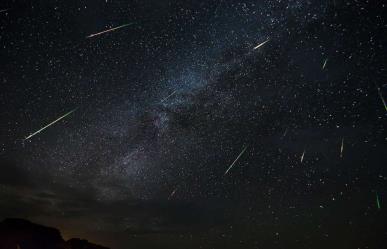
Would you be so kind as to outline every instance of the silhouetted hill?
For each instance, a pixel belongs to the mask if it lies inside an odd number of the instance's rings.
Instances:
[[[65,241],[62,237],[58,229],[35,224],[27,220],[19,219],[6,219],[0,223],[0,249],[109,249],[104,247],[90,243],[86,240],[76,239],[72,239]]]

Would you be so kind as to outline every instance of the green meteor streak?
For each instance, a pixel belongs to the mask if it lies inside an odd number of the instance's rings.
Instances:
[[[377,193],[376,194],[376,202],[378,209],[382,209],[381,208],[379,197]]]
[[[72,113],[78,109],[76,108],[67,113],[50,123],[33,133],[28,136],[25,138],[24,139],[25,142],[27,140],[38,134],[50,126],[58,122],[59,121]]]
[[[381,100],[386,111],[387,111],[387,105],[385,100],[381,92],[379,87],[375,84],[378,92],[378,94]]]

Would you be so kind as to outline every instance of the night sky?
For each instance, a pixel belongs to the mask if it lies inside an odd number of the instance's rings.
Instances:
[[[116,249],[139,248],[149,249],[286,248],[383,248],[387,242],[387,159],[386,110],[384,100],[387,96],[387,23],[385,16],[387,5],[380,1],[301,0],[251,1],[213,0],[199,1],[135,0],[131,1],[115,0],[11,1],[1,0],[0,8],[0,218],[16,217],[59,228],[65,238],[80,237]],[[62,119],[29,138],[32,134],[60,117]]]

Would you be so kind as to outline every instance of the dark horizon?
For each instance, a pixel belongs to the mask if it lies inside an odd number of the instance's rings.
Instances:
[[[23,218],[38,224],[58,228],[66,239],[78,237],[115,249],[139,248],[150,249],[245,248],[380,248],[386,237],[387,159],[386,115],[387,79],[386,65],[387,23],[383,16],[387,7],[383,2],[371,3],[359,1],[249,1],[219,0],[199,1],[139,0],[31,1],[5,0],[0,3],[0,84],[0,218]]]
[[[61,233],[61,231],[55,228],[36,224],[25,219],[11,218],[7,218],[0,222],[0,249],[109,249],[109,248],[92,243],[87,240],[78,238],[64,239]]]

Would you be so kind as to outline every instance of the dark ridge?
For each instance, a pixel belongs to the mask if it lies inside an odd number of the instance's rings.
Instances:
[[[63,239],[59,230],[55,228],[48,227],[36,224],[24,219],[4,219],[0,224],[0,249],[108,249],[108,248],[90,243],[86,240],[76,239],[71,239],[67,241]]]

